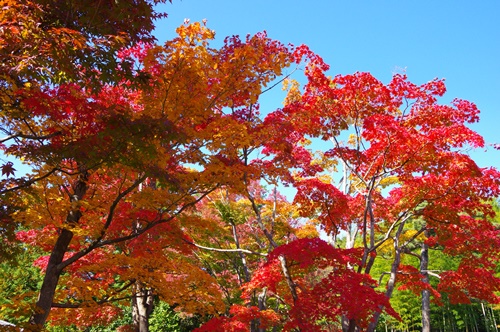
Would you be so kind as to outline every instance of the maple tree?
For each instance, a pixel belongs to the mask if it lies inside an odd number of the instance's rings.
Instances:
[[[234,284],[242,285],[249,282],[252,274],[267,255],[273,248],[260,228],[260,222],[268,229],[273,239],[278,245],[286,243],[298,238],[319,236],[316,229],[309,224],[304,224],[298,219],[298,215],[294,206],[274,188],[270,191],[266,190],[258,183],[252,183],[249,190],[260,214],[261,221],[257,220],[251,201],[244,195],[232,193],[224,189],[213,193],[197,205],[197,209],[203,223],[203,228],[196,224],[186,225],[186,230],[193,239],[194,244],[205,251],[200,253],[206,256],[205,260],[207,270],[217,269],[223,267],[223,271],[227,269],[236,269],[233,273],[235,275]],[[220,255],[220,259],[214,260],[214,255]],[[236,287],[228,286],[228,291]],[[228,259],[232,254],[235,259]],[[229,306],[234,302],[228,301]]]
[[[155,40],[153,36],[154,20],[166,16],[166,14],[156,12],[154,6],[168,0],[110,1],[81,1],[77,2],[62,0],[55,1],[37,0],[2,0],[0,4],[2,8],[0,23],[2,27],[0,61],[1,78],[4,84],[3,88],[12,89],[27,83],[35,84],[43,82],[62,83],[69,80],[79,82],[94,78],[93,83],[100,85],[103,82],[118,82],[123,75],[129,77],[134,72],[133,63],[128,61],[117,65],[116,51],[140,42],[149,43]]]
[[[208,47],[215,33],[198,22],[178,28],[179,37],[161,46],[142,44],[121,51],[118,56],[125,59],[132,57],[142,66],[141,73],[148,73],[148,86],[140,90],[135,89],[133,81],[123,80],[120,86],[104,85],[98,90],[67,83],[35,89],[28,85],[15,91],[24,110],[37,116],[15,121],[5,121],[9,132],[36,132],[36,138],[13,135],[14,142],[4,148],[7,153],[23,159],[33,167],[33,174],[25,181],[32,186],[20,196],[8,198],[24,207],[14,217],[31,229],[17,234],[24,241],[39,246],[52,253],[47,261],[39,264],[47,268],[33,320],[34,324],[43,325],[52,306],[65,307],[81,307],[104,302],[120,289],[112,286],[118,273],[131,285],[136,281],[159,292],[164,288],[159,280],[142,280],[135,274],[140,274],[143,253],[133,251],[134,243],[145,243],[157,231],[167,234],[178,216],[220,185],[229,185],[233,178],[240,179],[242,172],[231,166],[230,157],[233,150],[227,137],[221,139],[222,128],[231,125],[232,130],[225,130],[223,135],[233,135],[235,140],[242,138],[238,131],[245,123],[238,124],[230,115],[224,114],[223,109],[230,106],[234,113],[255,103],[264,86],[277,76],[291,61],[288,48],[260,33],[243,41],[236,37],[228,38],[220,50]],[[155,263],[165,251],[159,238],[154,242],[158,249],[143,248]],[[129,265],[132,276],[112,269]],[[15,187],[6,180],[4,193],[11,194]],[[167,244],[182,237],[182,232],[174,232]],[[90,287],[92,280],[104,285],[108,279],[108,287]],[[205,281],[205,294],[210,293],[210,283]],[[200,272],[195,278],[202,280],[204,275]],[[153,190],[147,181],[156,182]],[[128,244],[126,250],[119,245],[124,242]],[[177,270],[183,264],[177,259]],[[187,275],[193,268],[185,267]],[[174,252],[182,248],[174,246]]]
[[[237,205],[233,203],[216,201],[216,207],[225,223],[231,225],[232,233],[229,237],[233,247],[220,248],[224,236],[205,225],[214,245],[199,247],[212,251],[239,254],[238,265],[242,267],[222,280],[238,287],[242,293],[241,300],[235,299],[234,295],[228,294],[229,313],[211,320],[201,327],[198,331],[260,331],[272,326],[290,330],[296,329],[305,330],[317,329],[325,325],[331,328],[339,328],[339,318],[344,314],[357,321],[360,326],[366,326],[380,305],[385,305],[389,313],[397,316],[383,294],[375,292],[372,287],[375,283],[368,275],[355,272],[348,266],[359,260],[358,252],[341,252],[318,238],[315,230],[292,221],[301,215],[294,206],[278,198],[276,193],[264,196],[261,187],[244,177],[241,186],[236,185],[230,188],[236,192]],[[266,135],[264,141],[252,140],[255,145],[239,149],[240,162],[259,169],[260,178],[272,182],[277,178],[292,182],[291,167],[303,175],[312,175],[322,168],[314,165],[312,158],[299,144],[299,140],[283,142],[281,146],[287,149],[276,149],[276,142],[269,133],[275,132],[272,127],[264,127]],[[251,242],[243,241],[241,230],[252,225]],[[215,268],[207,267],[214,275],[218,272],[227,273],[227,269],[219,272],[224,263],[215,261]],[[247,152],[261,149],[264,159],[254,158]],[[352,294],[357,291],[365,295],[359,302],[354,302]],[[234,227],[237,219],[248,219],[238,228]],[[339,297],[349,299],[344,302],[330,301]],[[259,258],[260,266],[255,266],[255,257]],[[271,158],[272,163],[267,163],[265,158]],[[262,261],[262,253],[267,258]],[[321,296],[329,291],[329,296]],[[226,188],[226,201],[228,193]]]
[[[498,259],[498,231],[487,219],[495,214],[488,202],[499,194],[499,172],[492,168],[479,168],[465,152],[468,147],[483,147],[483,138],[465,125],[478,120],[478,110],[472,102],[455,99],[451,106],[439,105],[436,99],[445,93],[444,81],[434,80],[419,86],[409,82],[404,75],[395,75],[390,83],[385,85],[366,72],[328,78],[324,72],[329,68],[318,56],[313,55],[305,72],[308,82],[301,93],[296,85],[291,85],[286,105],[277,115],[271,114],[273,121],[294,123],[289,135],[317,138],[334,143],[332,148],[322,153],[324,165],[340,165],[343,175],[338,188],[329,179],[297,179],[297,201],[305,215],[317,216],[328,234],[334,239],[342,231],[346,232],[346,249],[354,247],[358,238],[363,252],[362,259],[356,271],[368,273],[383,246],[392,247],[393,261],[385,295],[390,298],[398,279],[412,275],[406,286],[420,291],[430,289],[427,281],[421,281],[427,269],[401,265],[401,259],[416,242],[421,241],[427,246],[442,245],[446,254],[462,256],[458,270],[442,272],[438,289],[449,294],[454,301],[467,302],[470,297],[497,302],[498,279],[494,275],[495,263]],[[378,315],[376,316],[368,330],[374,329]],[[477,282],[466,282],[474,277]],[[350,328],[357,324],[351,321]]]
[[[4,152],[12,144],[18,144],[23,141],[33,145],[39,144],[60,133],[43,131],[22,122],[32,117],[31,112],[25,108],[22,102],[24,90],[28,88],[35,93],[48,86],[70,82],[97,90],[104,83],[116,83],[126,77],[135,81],[141,76],[133,66],[133,59],[117,59],[116,54],[119,49],[141,42],[150,42],[155,40],[152,34],[154,20],[167,15],[155,12],[154,5],[165,1],[84,1],[2,0],[0,16],[0,127],[3,136],[0,140],[0,149]],[[10,196],[4,194],[22,186],[28,186],[37,179],[22,176],[15,178],[17,167],[9,160],[2,158],[0,164],[2,176],[8,177],[0,180],[0,191],[6,202]],[[2,236],[12,242],[15,224],[9,217],[2,214]],[[15,154],[28,164],[42,162],[40,154],[31,160],[29,152]],[[9,211],[14,210],[13,206],[9,204]]]
[[[0,87],[1,129],[4,136],[0,140],[0,147],[4,153],[14,155],[29,164],[44,162],[41,154],[36,154],[36,158],[30,158],[28,151],[21,152],[14,149],[6,151],[9,146],[25,142],[29,146],[44,144],[50,139],[61,134],[49,125],[45,128],[33,124],[31,111],[24,103],[27,96],[35,97],[37,93],[43,94],[52,87],[70,82],[80,87],[97,91],[105,84],[116,84],[126,79],[138,84],[144,80],[144,74],[135,66],[135,58],[116,57],[119,50],[140,43],[149,43],[155,40],[151,33],[154,27],[153,21],[166,15],[155,11],[154,6],[164,0],[124,1],[62,1],[1,0],[0,5],[2,9],[0,16]],[[1,166],[2,174],[8,176],[8,180],[3,179],[0,186],[1,193],[32,184],[37,178],[15,177],[16,169],[11,161],[4,161]],[[79,118],[80,121],[92,121],[92,118]],[[71,88],[67,85],[65,93],[71,93]],[[63,93],[63,89],[57,93]]]
[[[492,168],[479,168],[465,150],[484,146],[483,138],[466,126],[479,118],[475,104],[457,99],[449,106],[437,103],[445,91],[444,81],[434,80],[418,86],[399,73],[386,85],[367,73],[327,77],[328,66],[305,46],[286,46],[260,33],[245,38],[227,37],[220,48],[210,47],[214,32],[201,23],[185,24],[177,29],[178,37],[157,46],[151,34],[154,19],[163,16],[152,9],[158,1],[27,1],[2,0],[0,47],[0,127],[5,136],[0,142],[3,153],[30,166],[31,174],[18,176],[17,164],[5,159],[0,183],[2,231],[8,245],[1,252],[8,252],[14,237],[47,253],[34,262],[44,271],[38,302],[32,305],[32,329],[41,329],[49,317],[54,324],[83,326],[106,324],[118,316],[125,301],[132,301],[135,329],[146,332],[155,297],[186,313],[215,316],[198,330],[262,331],[268,328],[287,330],[374,330],[382,311],[399,318],[389,301],[396,288],[422,296],[422,330],[430,330],[429,300],[445,296],[452,303],[469,303],[471,299],[498,303],[499,280],[495,275],[499,254],[499,230],[490,221],[496,212],[488,202],[499,194],[499,172]],[[261,115],[258,102],[260,95],[277,84],[273,80],[292,64],[304,63],[307,82],[301,91],[298,82],[286,81],[288,92],[283,108]],[[429,250],[441,248],[444,255],[457,257],[457,266],[440,272],[438,282],[429,282]],[[390,259],[388,279],[380,277],[380,285],[369,276],[383,257]],[[291,204],[275,190],[278,184],[293,185],[298,192]],[[309,152],[311,141],[326,141],[334,146],[319,153]],[[319,238],[314,226],[325,232],[330,244]],[[275,188],[266,194],[263,182]]]
[[[439,294],[439,298],[433,298],[430,304],[430,325],[433,329],[452,330],[453,328],[461,330],[487,330],[488,326],[495,314],[498,318],[498,312],[493,309],[497,306],[477,299],[472,299],[470,304],[451,304],[447,294],[443,292]],[[387,328],[404,329],[422,329],[422,304],[421,294],[405,287],[396,287],[390,301],[394,308],[401,315],[401,321],[382,315],[376,330]],[[437,288],[439,281],[439,274],[444,271],[451,270],[456,270],[460,262],[460,257],[446,256],[439,247],[434,247],[429,253],[429,263],[430,283],[432,287]],[[372,270],[372,274],[377,280],[387,278],[385,272],[390,270],[391,259],[389,251],[378,255],[386,256],[377,259]],[[402,264],[419,267],[418,257],[411,254],[405,254],[402,259]],[[405,283],[404,278],[400,278],[401,286]],[[495,312],[490,317],[491,311]]]

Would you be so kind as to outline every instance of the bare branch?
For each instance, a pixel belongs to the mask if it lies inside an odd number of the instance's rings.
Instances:
[[[277,86],[277,85],[281,83],[288,78],[296,71],[297,71],[297,68],[295,68],[292,72],[288,74],[274,84],[268,88],[262,91],[260,94],[262,94],[272,89]]]
[[[15,191],[24,188],[28,187],[36,182],[44,179],[48,177],[60,169],[56,168],[53,168],[52,170],[45,174],[39,177],[28,180],[14,187],[8,188],[4,190],[0,191],[0,195],[4,194],[8,192]]]
[[[19,133],[10,135],[1,139],[0,138],[0,143],[3,143],[11,139],[18,138],[30,139],[37,140],[43,140],[52,138],[60,135],[62,134],[61,130],[53,133],[45,135],[40,136],[36,135],[31,135]]]
[[[425,270],[421,272],[425,272],[432,276],[437,277],[439,279],[441,279],[441,276],[439,274],[432,272],[429,270]]]
[[[212,251],[221,252],[234,252],[250,254],[263,256],[265,257],[268,255],[264,253],[260,253],[245,249],[240,248],[232,249],[216,248],[203,246],[187,240],[183,238],[183,241],[200,249]]]

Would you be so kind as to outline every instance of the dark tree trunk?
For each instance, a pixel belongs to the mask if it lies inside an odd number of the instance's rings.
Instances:
[[[394,260],[391,266],[390,277],[387,285],[386,294],[385,292],[387,298],[390,299],[395,288],[398,271],[400,265],[401,259],[402,249],[399,244],[399,240],[405,225],[404,220],[399,226],[394,237],[393,236],[394,243],[395,255]],[[381,314],[384,308],[382,306],[379,311],[375,312],[372,322],[369,325],[366,331],[369,332],[374,332]]]
[[[49,258],[43,282],[36,305],[36,311],[29,321],[33,325],[31,329],[36,331],[42,330],[50,312],[58,283],[61,274],[63,270],[62,264],[64,256],[73,237],[73,232],[66,228],[62,228]],[[77,202],[82,200],[88,188],[87,184],[88,178],[88,174],[86,170],[81,169],[81,173],[73,184],[70,199],[71,202]],[[79,208],[77,207],[69,212],[66,218],[66,225],[71,226],[78,223],[82,215]]]
[[[36,304],[36,314],[32,317],[31,322],[36,325],[35,330],[41,330],[47,319],[52,305],[58,283],[62,270],[58,266],[63,260],[64,255],[73,236],[72,232],[66,229],[62,229],[60,234],[50,256],[38,300]]]

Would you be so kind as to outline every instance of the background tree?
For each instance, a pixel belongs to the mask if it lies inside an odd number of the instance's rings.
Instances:
[[[493,310],[494,306],[476,298],[471,298],[469,304],[451,304],[449,296],[446,292],[434,293],[435,297],[430,303],[430,325],[434,328],[439,328],[445,331],[451,331],[455,329],[476,331],[481,330],[494,330],[494,320],[498,321],[498,312]],[[398,322],[386,317],[383,321],[382,327],[379,323],[379,328],[383,328],[383,324],[399,328],[403,328],[407,324],[421,326],[418,322],[421,316],[420,309],[421,298],[418,294],[420,287],[409,287],[405,283],[405,278],[399,282],[400,286],[391,302],[395,308],[402,316],[402,322]],[[434,246],[429,249],[429,274],[431,286],[438,290],[440,275],[446,271],[456,271],[461,261],[460,256],[450,256],[443,253],[443,246]],[[375,262],[373,273],[375,278],[384,278],[384,271],[390,271],[383,259]],[[406,265],[418,266],[418,255],[409,252],[402,255]],[[498,211],[494,219],[488,218],[494,225],[498,225]],[[492,207],[496,212],[498,208],[496,201],[491,201]],[[379,251],[379,257],[389,254],[387,250]],[[405,312],[414,312],[405,318]],[[419,282],[418,278],[414,278],[413,281]]]
[[[0,275],[1,279],[0,288],[0,316],[4,320],[17,325],[25,323],[29,320],[30,311],[25,308],[31,308],[36,300],[36,296],[42,280],[38,267],[33,266],[33,262],[42,254],[36,249],[16,243],[16,254],[8,259],[4,258],[0,264]]]

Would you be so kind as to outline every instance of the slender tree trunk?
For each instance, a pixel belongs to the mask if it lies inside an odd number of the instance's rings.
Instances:
[[[257,297],[258,305],[259,310],[262,311],[266,309],[267,290],[265,287]],[[252,321],[251,330],[253,332],[266,332],[266,329],[260,328],[261,321],[259,320],[254,320]]]
[[[478,319],[477,315],[475,311],[472,311],[472,315],[474,316],[472,316],[474,320],[475,329],[476,331],[480,331],[478,320]]]
[[[431,332],[430,320],[431,322],[430,315],[430,292],[427,288],[422,291],[422,332]],[[429,275],[427,271],[428,269],[429,258],[428,253],[428,245],[422,242],[420,265],[420,271],[422,275],[422,281],[427,284],[429,283]]]
[[[282,272],[285,277],[285,279],[290,290],[294,304],[298,300],[298,296],[296,286],[291,277],[290,272],[288,268],[287,263],[285,256],[281,255],[279,257],[280,264],[281,262]]]
[[[149,320],[150,316],[153,311],[154,307],[154,297],[153,293],[151,289],[145,287],[138,282],[134,287],[134,295],[132,301],[132,313],[134,328],[135,332],[149,332]]]
[[[51,309],[59,279],[63,269],[60,264],[63,262],[64,256],[73,237],[73,232],[66,228],[62,228],[50,255],[40,292],[36,305],[36,313],[31,317],[30,322],[33,330],[42,330]],[[75,208],[70,211],[66,218],[66,225],[77,225],[82,215],[78,206],[78,202],[82,200],[88,188],[87,182],[88,180],[88,172],[80,168],[81,172],[77,179],[72,186],[72,193],[69,200],[74,204]]]
[[[263,222],[261,213],[260,208],[256,203],[254,198],[251,193],[247,190],[247,197],[250,201],[252,205],[252,208],[255,214],[258,226],[264,234],[268,240],[270,246],[274,249],[278,247],[278,245],[273,238],[274,234],[273,235],[274,230],[272,228],[270,233]],[[289,268],[287,264],[286,257],[280,254],[279,259],[281,265],[281,269],[291,293],[293,299],[294,305],[298,300],[297,287],[292,278],[290,272]],[[272,219],[274,225],[274,220],[276,216],[276,203],[273,208],[273,215]],[[248,183],[245,178],[245,183],[248,189]],[[300,332],[300,330],[297,331]]]
[[[266,307],[267,292],[267,288],[264,288],[260,294],[258,296],[258,306],[260,311],[268,309]]]
[[[394,241],[395,257],[391,267],[390,277],[387,285],[386,294],[386,298],[390,299],[394,290],[396,284],[397,274],[400,265],[402,250],[401,246],[399,244],[399,239],[403,230],[405,225],[405,221],[402,221],[398,228],[394,237],[393,238]],[[382,306],[379,311],[374,314],[374,317],[367,330],[367,332],[374,332],[381,314],[383,310]]]
[[[136,281],[133,287],[132,308],[132,316],[134,328],[134,332],[149,332],[149,320],[150,316],[153,311],[154,307],[154,296],[153,292],[151,288],[147,287],[140,282]],[[140,231],[141,227],[140,222],[135,222],[133,227],[136,231]],[[138,187],[138,191],[143,191],[144,187],[144,183],[140,183]],[[157,189],[156,187],[156,183],[151,182],[149,186],[153,189]]]
[[[490,329],[490,323],[489,318],[485,310],[485,307],[483,302],[481,302],[481,307],[484,319],[486,330],[489,331]]]
[[[239,257],[240,257],[243,268],[244,274],[244,283],[246,283],[250,282],[251,276],[250,271],[248,267],[246,256],[243,252],[239,252]],[[240,246],[239,239],[237,231],[236,226],[231,220],[230,223],[232,228],[233,238],[237,249],[240,249]]]
[[[498,332],[498,327],[495,315],[495,313],[492,307],[490,305],[489,307],[493,321],[493,325],[496,332]]]

